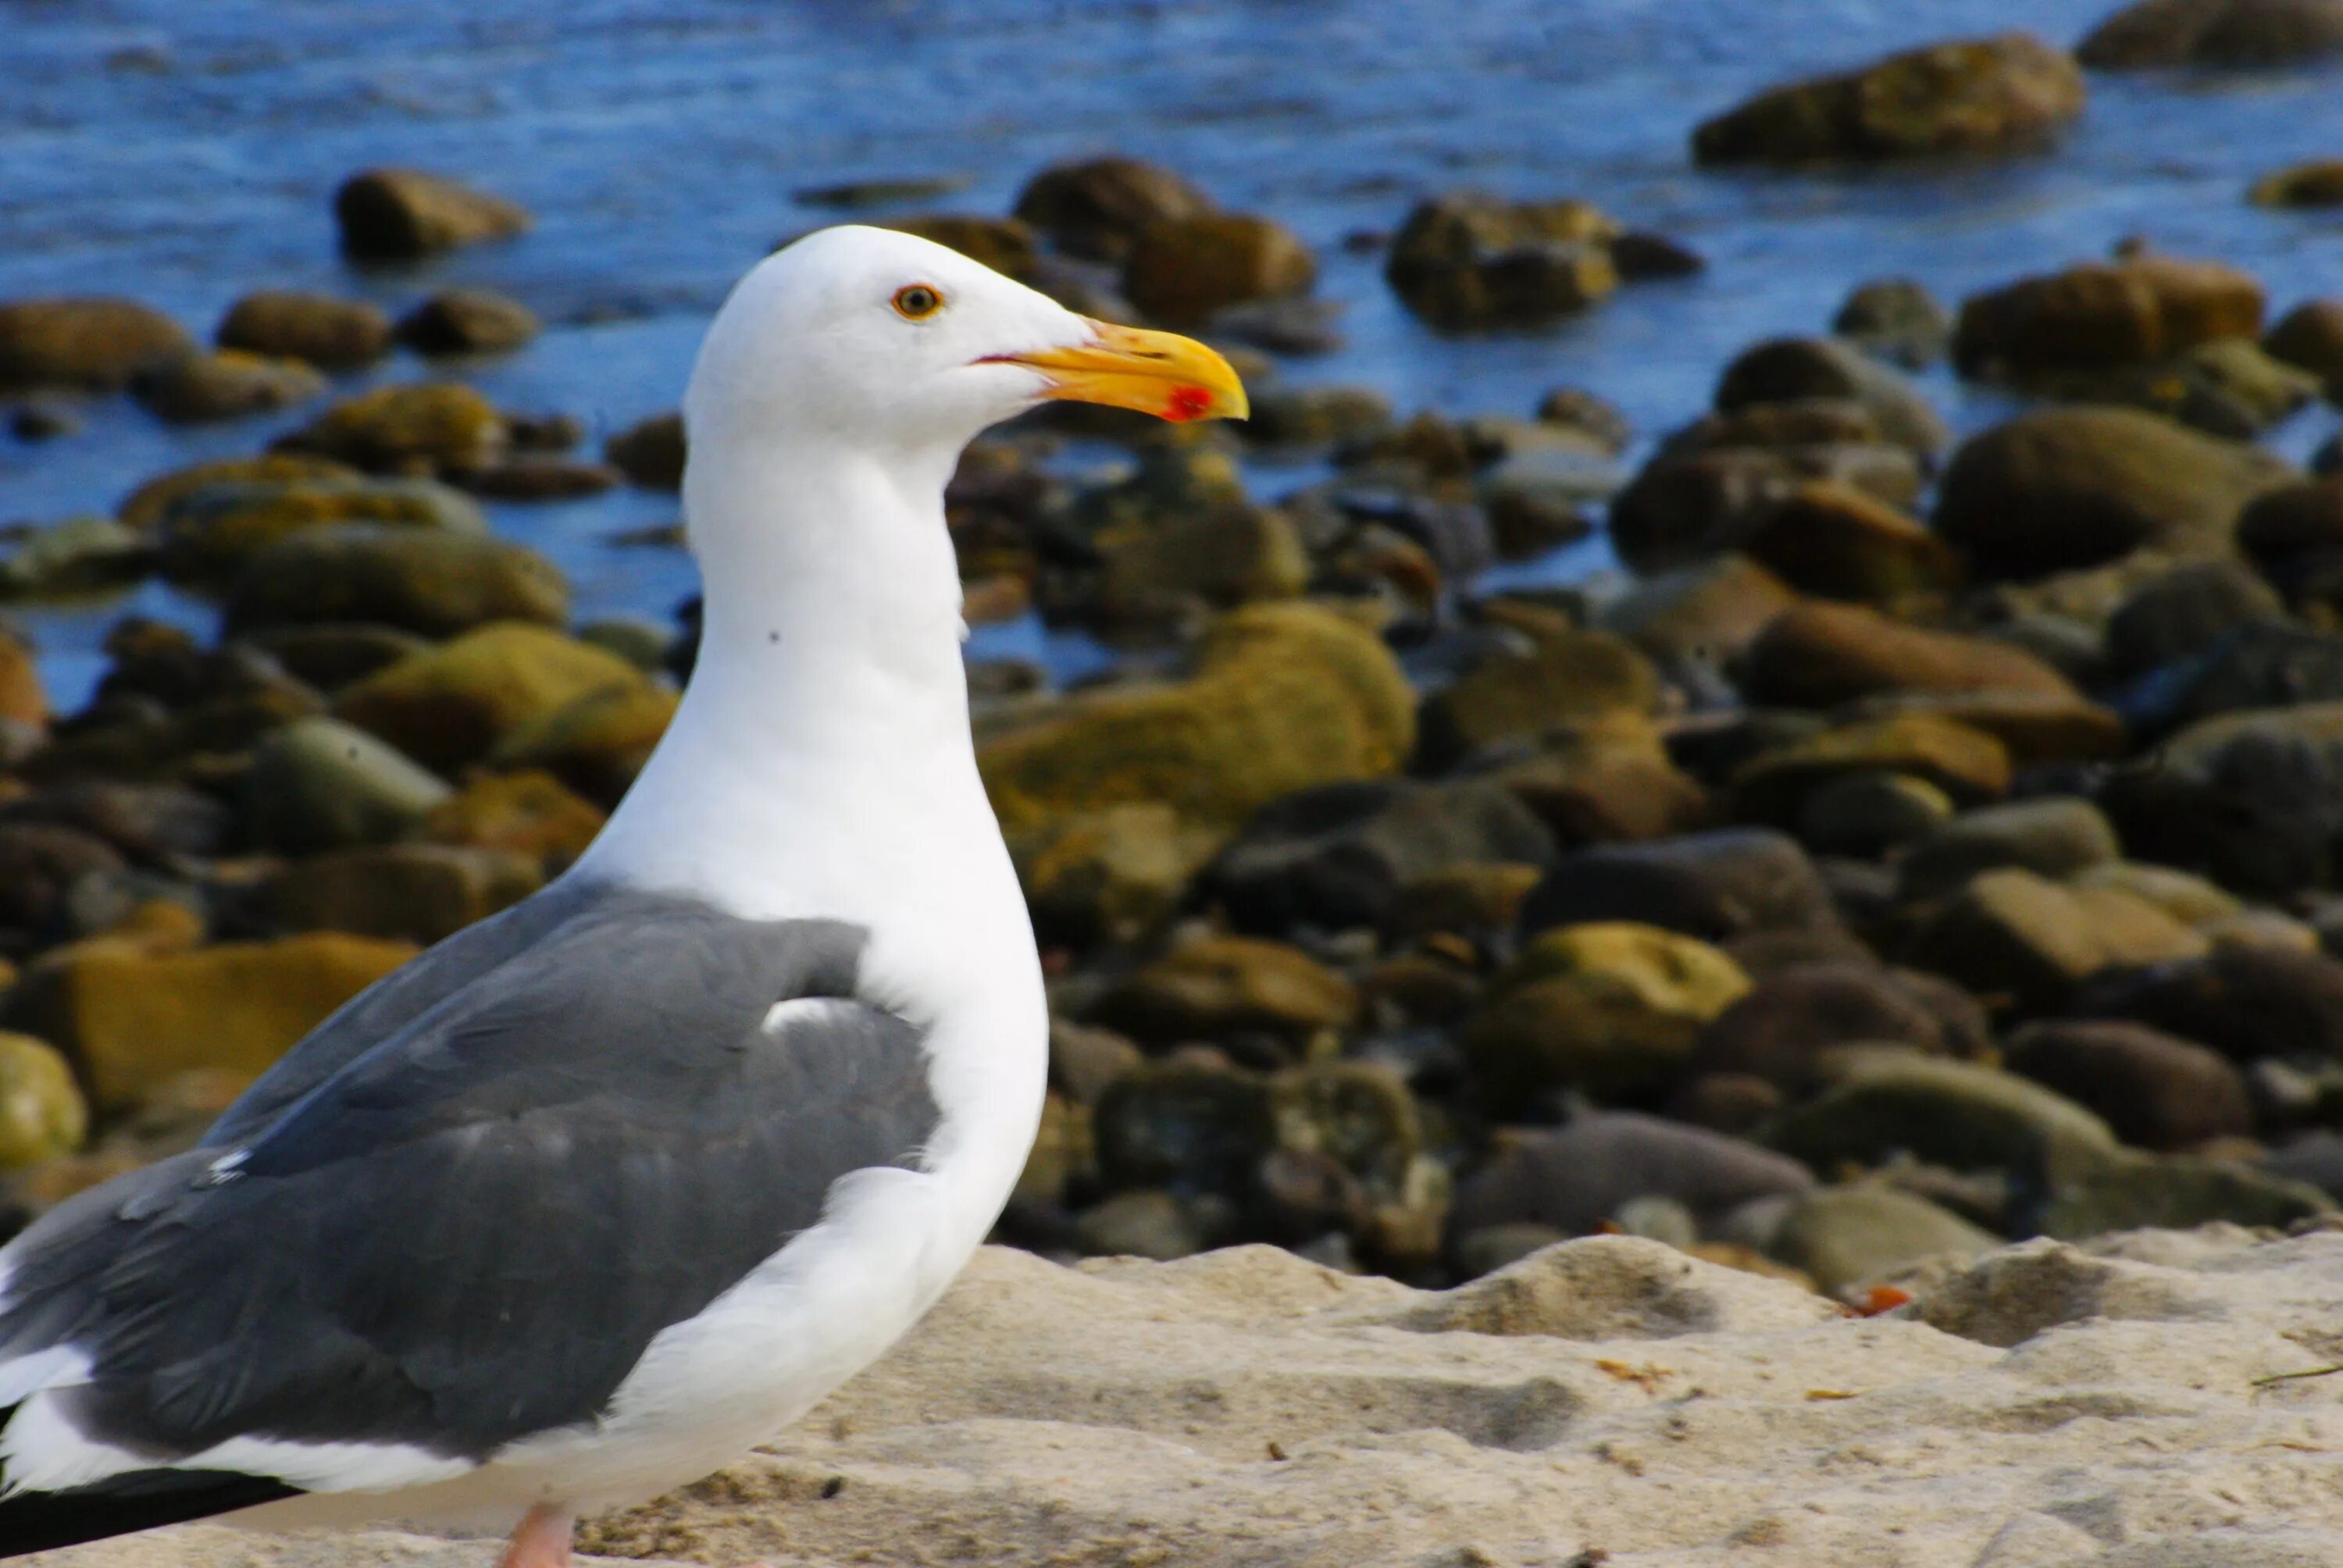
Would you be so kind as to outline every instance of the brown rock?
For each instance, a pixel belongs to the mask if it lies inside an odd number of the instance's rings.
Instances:
[[[1014,216],[1051,238],[1063,251],[1097,260],[1119,263],[1126,257],[1137,235],[1153,222],[1197,217],[1215,211],[1214,203],[1200,190],[1170,170],[1132,158],[1108,157],[1052,166],[1037,175],[1019,196]]]
[[[1854,1045],[1900,1045],[1930,1056],[1946,1054],[1953,1046],[1943,1021],[1907,976],[1874,963],[1829,960],[1792,965],[1761,978],[1702,1029],[1683,1066],[1686,1081],[1721,1075],[1749,1076],[1796,1095],[1808,1094],[1829,1080],[1823,1058],[1834,1048]]]
[[[918,236],[960,253],[1005,276],[1030,281],[1040,254],[1033,227],[1019,217],[1001,218],[980,215],[939,213],[885,219],[881,226]]]
[[[1564,856],[1531,892],[1522,907],[1521,930],[1530,935],[1560,925],[1624,921],[1650,925],[1718,942],[1757,930],[1829,930],[1840,924],[1830,893],[1804,849],[1787,835],[1768,829],[1738,828],[1689,834],[1654,843],[1598,845]]]
[[[1962,572],[1958,555],[1917,519],[1851,486],[1825,479],[1800,486],[1781,503],[1761,514],[1743,547],[1749,556],[1798,590],[1830,598],[1885,603],[1912,595],[1946,591],[1958,585]]]
[[[135,301],[107,297],[56,297],[0,302],[0,392],[17,393],[54,390],[114,391],[125,386],[141,371],[193,347],[187,333],[167,317]]]
[[[467,386],[446,383],[379,387],[334,405],[314,423],[286,439],[289,448],[335,458],[371,471],[434,476],[484,468],[500,457],[508,440],[505,422],[483,396]]]
[[[506,458],[490,466],[468,472],[460,477],[465,487],[474,493],[498,500],[523,502],[563,500],[603,493],[626,482],[625,473],[611,464],[579,461],[557,456],[528,454]]]
[[[2230,67],[2285,65],[2343,49],[2343,6],[2335,0],[2137,0],[2101,22],[2078,45],[2077,57],[2093,69],[2157,68],[2186,65]]]
[[[415,833],[424,842],[498,851],[527,857],[548,875],[561,870],[581,855],[606,820],[603,811],[542,769],[479,776],[426,812]]]
[[[237,300],[222,319],[215,337],[219,347],[265,356],[299,359],[326,369],[348,369],[370,363],[391,351],[394,332],[388,317],[373,303],[297,290],[259,290]]]
[[[318,622],[377,622],[437,638],[493,621],[517,620],[557,624],[567,617],[568,588],[557,568],[536,551],[505,539],[442,528],[339,525],[305,529],[258,550],[236,577],[227,598],[227,621],[236,630]]]
[[[2087,980],[2107,969],[2196,958],[2210,949],[2206,939],[2147,901],[2113,888],[2067,889],[2026,870],[2005,868],[1978,875],[1922,920],[1906,941],[1903,958],[1916,967],[1943,974],[1977,994],[2035,1014],[2063,1006]]]
[[[216,422],[279,409],[320,395],[327,388],[323,376],[305,363],[290,359],[271,359],[231,348],[211,351],[193,350],[151,366],[134,379],[133,391],[138,401],[162,420],[180,424]]]
[[[1652,664],[1625,640],[1604,632],[1565,632],[1544,639],[1525,654],[1494,656],[1423,702],[1418,719],[1419,756],[1430,768],[1442,769],[1493,742],[1613,713],[1647,715],[1658,707],[1659,681]]]
[[[1736,662],[1769,623],[1798,600],[1798,594],[1770,571],[1740,553],[1726,553],[1703,563],[1642,580],[1601,612],[1599,628],[1623,637],[1654,658],[1664,661],[1692,661],[1716,667]]]
[[[1212,936],[1190,940],[1111,989],[1093,1008],[1091,1020],[1146,1044],[1171,1045],[1192,1040],[1217,1040],[1256,1030],[1301,1046],[1321,1031],[1344,1030],[1356,1019],[1359,997],[1350,982],[1294,948],[1258,939]]]
[[[1869,698],[1843,710],[1848,718],[1861,720],[1918,718],[1949,721],[1999,740],[2012,763],[2021,767],[2052,763],[2104,760],[2127,753],[2131,739],[2121,717],[2114,710],[2076,696],[2010,690],[1896,694]]]
[[[197,490],[216,485],[290,485],[302,482],[350,483],[363,477],[356,468],[328,458],[292,453],[272,453],[255,457],[217,459],[171,471],[146,481],[132,492],[116,509],[119,519],[129,528],[143,530],[154,528],[182,499]]]
[[[1831,337],[1786,337],[1766,340],[1739,354],[1722,374],[1714,397],[1716,409],[1725,416],[1774,406],[1787,406],[1782,418],[1794,419],[1851,403],[1867,414],[1880,437],[1927,460],[1950,442],[1950,428],[1917,387],[1897,370],[1847,343]],[[1799,438],[1785,429],[1776,444],[1797,444]]]
[[[679,488],[685,460],[685,432],[680,414],[669,413],[651,417],[611,436],[603,447],[606,460],[624,473],[632,483],[647,487],[672,490]]]
[[[1860,607],[1811,602],[1795,607],[1775,618],[1750,649],[1742,671],[1743,690],[1755,702],[1820,709],[1883,693],[2011,690],[2072,699],[2077,694],[2069,682],[2047,664],[2012,645],[1978,638],[1908,627]]]
[[[1315,280],[1316,262],[1306,246],[1290,230],[1270,219],[1250,215],[1215,213],[1158,220],[1134,236],[1123,276],[1123,289],[1133,304],[1151,317],[1177,325],[1194,325],[1225,306],[1307,292]]]
[[[14,632],[0,632],[0,719],[36,729],[45,727],[49,718],[49,709],[35,649]]]
[[[649,758],[679,706],[678,694],[665,687],[640,681],[604,685],[523,723],[500,740],[489,760],[499,769],[543,769],[607,809],[614,808]]]
[[[2124,1142],[2154,1151],[2177,1151],[2217,1138],[2250,1136],[2254,1122],[2243,1075],[2219,1053],[2143,1025],[2118,1021],[2053,1020],[2031,1024],[2012,1037],[2007,1051],[2010,1069],[2064,1095],[2102,1117]]]
[[[1746,819],[1782,822],[1795,821],[1805,801],[1827,784],[1860,774],[1890,772],[1926,782],[1959,801],[1999,799],[2009,788],[2012,765],[2007,748],[1993,735],[1938,714],[1907,714],[1840,726],[1764,749],[1737,768],[1732,779],[1736,814]]]
[[[525,898],[543,884],[543,872],[532,859],[503,851],[431,844],[400,844],[349,849],[298,862],[272,878],[265,892],[268,911],[280,925],[291,930],[333,930],[429,945]]]
[[[1954,360],[1964,375],[2023,379],[2050,372],[2100,369],[2160,361],[2198,345],[2227,337],[2258,337],[2266,297],[2259,284],[2242,271],[2219,264],[2149,256],[2111,263],[2088,263],[2055,274],[2030,277],[1964,301],[1954,344]]]
[[[1615,221],[1584,201],[1508,203],[1480,192],[1446,194],[1418,205],[1395,237],[1386,260],[1385,276],[1404,304],[1429,322],[1449,329],[1534,323],[1576,311],[1614,291],[1619,278],[1608,247],[1621,231]]]
[[[2261,177],[2250,187],[2247,198],[2258,205],[2282,207],[2319,207],[2343,205],[2343,159],[2329,158],[2298,164]]]
[[[344,250],[355,257],[404,260],[465,245],[520,235],[532,225],[528,213],[515,203],[471,188],[444,176],[408,169],[377,168],[350,176],[336,194],[335,209]]]
[[[397,324],[397,336],[402,342],[424,354],[477,354],[510,352],[531,341],[542,328],[537,317],[526,306],[497,291],[475,286],[458,286],[441,290],[425,300]]]
[[[2008,33],[1991,37],[1940,43],[1894,55],[1855,71],[1774,88],[1695,129],[1693,154],[1702,163],[1900,157],[1952,153],[1994,152],[2038,146],[2081,113],[2086,87],[2073,57],[2028,34]]]
[[[2262,347],[2271,357],[2323,377],[2343,376],[2343,298],[2329,297],[2306,301],[2279,318],[2264,338]]]

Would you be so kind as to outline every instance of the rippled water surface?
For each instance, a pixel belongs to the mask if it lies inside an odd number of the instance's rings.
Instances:
[[[104,289],[144,297],[206,333],[233,297],[257,286],[321,286],[400,306],[447,281],[485,282],[519,296],[554,325],[531,348],[471,376],[503,407],[577,414],[598,433],[674,403],[704,321],[729,281],[780,236],[824,220],[791,193],[847,179],[949,176],[967,183],[939,206],[998,212],[1042,163],[1114,149],[1171,163],[1229,204],[1278,216],[1318,246],[1349,347],[1285,374],[1380,385],[1402,405],[1523,412],[1551,385],[1584,384],[1620,403],[1647,434],[1696,413],[1730,354],[1762,335],[1822,327],[1849,285],[1886,272],[1916,275],[1947,297],[2145,236],[2164,250],[2227,258],[2264,278],[2277,305],[2343,287],[2343,217],[2262,212],[2241,200],[2250,176],[2298,157],[2343,155],[2343,69],[2246,77],[2095,77],[2087,116],[2055,154],[2004,163],[1793,174],[1697,172],[1685,153],[1691,126],[1763,85],[1935,38],[2022,25],[2071,44],[2107,1],[1849,0],[1214,0],[1071,5],[568,0],[558,5],[436,0],[0,0],[0,296]],[[1635,286],[1552,333],[1444,340],[1410,320],[1342,235],[1394,226],[1417,196],[1464,184],[1520,196],[1577,196],[1693,244],[1712,264],[1701,278]],[[443,169],[527,203],[539,221],[530,236],[407,270],[353,271],[337,256],[328,201],[342,176],[377,162]],[[35,447],[0,437],[0,522],[105,508],[155,470],[256,446],[296,417],[179,432],[118,401],[94,408],[81,435]],[[625,494],[562,506],[498,508],[498,525],[553,553],[578,584],[580,613],[666,613],[691,583],[679,553],[609,548],[610,532],[669,515],[672,498]],[[66,701],[87,687],[96,638],[121,607],[30,616]],[[1944,380],[1936,390],[1965,427],[1995,408]],[[2279,435],[2289,450],[2314,443],[2330,418],[2314,412]],[[203,610],[148,588],[136,607],[199,620]],[[427,367],[401,357],[375,376],[420,378]],[[1579,571],[1601,557],[1584,549],[1554,568]]]

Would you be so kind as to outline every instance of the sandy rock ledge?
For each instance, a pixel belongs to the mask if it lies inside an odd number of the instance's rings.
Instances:
[[[1794,1287],[1696,1261],[1653,1241],[1604,1237],[1560,1244],[1447,1293],[1337,1274],[1267,1246],[1232,1249],[1168,1264],[1103,1259],[1072,1269],[990,1248],[920,1330],[777,1448],[668,1501],[591,1525],[583,1544],[610,1559],[841,1568],[846,1564],[1274,1564],[1283,1568],[2318,1568],[2343,1558],[2343,1229],[2274,1240],[2224,1227],[2005,1248],[1930,1281],[1916,1304],[1858,1320]],[[50,1568],[325,1568],[326,1563],[481,1568],[490,1547],[403,1534],[280,1539],[197,1527],[27,1561]]]

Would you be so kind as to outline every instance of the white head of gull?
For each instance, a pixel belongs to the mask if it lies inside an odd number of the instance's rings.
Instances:
[[[706,587],[700,655],[679,710],[644,772],[586,856],[546,890],[446,940],[362,994],[293,1049],[191,1151],[60,1204],[0,1251],[0,1556],[215,1515],[261,1527],[386,1518],[465,1521],[511,1532],[503,1568],[561,1568],[578,1513],[639,1502],[699,1478],[779,1433],[887,1346],[940,1295],[994,1221],[1026,1157],[1043,1091],[1047,1017],[1029,921],[973,758],[961,657],[960,590],[941,497],[965,443],[988,426],[1052,397],[1107,403],[1178,419],[1242,415],[1244,393],[1221,357],[1182,337],[1092,322],[941,246],[891,231],[844,226],[808,236],[752,270],[711,326],[688,394],[684,513]]]

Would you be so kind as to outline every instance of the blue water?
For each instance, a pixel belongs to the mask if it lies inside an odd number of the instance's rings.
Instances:
[[[1374,383],[1403,407],[1524,412],[1552,385],[1586,385],[1622,405],[1647,436],[1699,412],[1724,362],[1758,337],[1820,328],[1850,285],[1890,272],[1916,275],[1947,297],[2145,236],[2164,251],[2227,259],[2264,278],[2277,306],[2343,287],[2343,216],[2262,212],[2241,199],[2251,176],[2299,157],[2343,155],[2343,69],[2239,77],[2095,77],[2086,120],[2055,154],[2001,163],[1793,174],[1695,171],[1685,152],[1691,126],[1764,85],[1931,39],[2022,25],[2069,44],[2107,8],[2107,0],[1100,0],[1099,4],[569,0],[559,5],[412,0],[0,0],[0,296],[104,289],[148,299],[206,334],[230,300],[256,286],[317,286],[400,305],[452,280],[513,292],[555,325],[528,351],[467,373],[503,407],[576,414],[597,434],[674,403],[705,318],[732,278],[779,237],[825,220],[790,193],[842,179],[956,176],[968,184],[935,206],[999,212],[1031,172],[1051,160],[1113,149],[1170,163],[1233,206],[1273,214],[1316,244],[1349,347],[1284,368],[1289,377]],[[1393,227],[1417,196],[1463,184],[1521,196],[1576,196],[1695,246],[1712,263],[1704,277],[1636,286],[1552,332],[1453,340],[1430,334],[1395,307],[1372,258],[1340,249],[1345,233]],[[448,171],[527,203],[539,221],[528,237],[399,271],[354,271],[337,256],[328,201],[348,171],[382,162]],[[154,471],[257,446],[297,417],[180,432],[117,400],[92,407],[83,434],[36,447],[0,437],[0,522],[104,508]],[[555,507],[499,508],[498,525],[554,554],[577,582],[580,613],[665,614],[692,580],[679,554],[606,546],[610,532],[671,516],[671,498],[626,494]],[[86,687],[106,616],[86,609],[30,617],[65,701]],[[1957,424],[1973,428],[2002,407],[1939,377],[1931,385]],[[2281,447],[2307,449],[2333,422],[2314,411],[2278,434]],[[202,609],[146,588],[134,607],[201,620]],[[400,358],[371,378],[417,378],[427,367]],[[1583,549],[1556,569],[1601,563]]]

